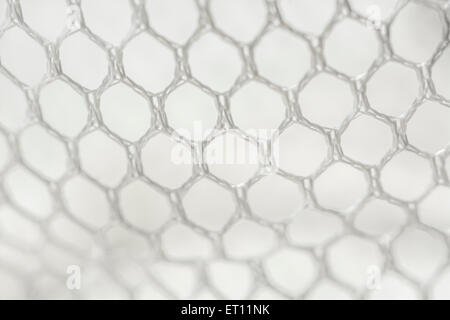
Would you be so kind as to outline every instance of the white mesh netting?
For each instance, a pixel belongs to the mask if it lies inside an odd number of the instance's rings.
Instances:
[[[0,298],[309,298],[450,298],[450,189],[449,185],[450,93],[449,1],[303,0],[192,1],[188,0],[66,0],[0,0]],[[68,281],[80,267],[80,288],[73,288]],[[226,162],[213,157],[224,150]],[[222,147],[232,140],[234,147]]]

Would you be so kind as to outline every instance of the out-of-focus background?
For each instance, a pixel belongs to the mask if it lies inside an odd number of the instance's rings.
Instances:
[[[347,0],[0,0],[0,299],[192,299],[405,299],[450,298],[449,234],[450,230],[450,40],[449,35],[450,1]]]

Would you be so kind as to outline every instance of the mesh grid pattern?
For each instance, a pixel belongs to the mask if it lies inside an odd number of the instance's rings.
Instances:
[[[83,17],[83,8],[78,0],[67,1],[74,29],[66,29],[52,42],[45,39],[29,25],[22,13],[20,1],[8,0],[6,14],[0,29],[1,38],[17,27],[24,31],[44,50],[47,63],[45,75],[36,85],[29,86],[8,69],[0,48],[0,75],[22,91],[27,103],[26,117],[13,129],[7,120],[0,120],[0,136],[4,137],[10,154],[0,172],[0,215],[13,217],[11,221],[0,217],[0,267],[2,295],[26,298],[265,298],[303,298],[434,297],[449,292],[448,230],[444,224],[433,224],[419,214],[419,208],[439,190],[443,195],[435,201],[444,202],[447,198],[449,149],[445,145],[434,153],[424,151],[408,141],[407,124],[416,111],[427,102],[435,102],[446,110],[450,102],[436,87],[432,77],[433,67],[449,46],[448,1],[414,1],[439,15],[444,31],[441,40],[428,60],[418,63],[411,62],[392,51],[389,31],[392,23],[409,2],[400,2],[390,16],[378,25],[357,11],[346,1],[337,1],[333,15],[320,35],[305,33],[286,22],[277,2],[265,0],[266,21],[257,36],[248,44],[237,41],[217,27],[208,2],[198,1],[194,6],[198,16],[198,26],[183,46],[171,41],[152,27],[151,15],[144,1],[129,1],[131,28],[119,46],[114,46],[95,34]],[[278,130],[282,132],[294,124],[299,124],[321,135],[326,142],[327,155],[314,172],[305,176],[296,175],[279,168],[271,153],[272,143],[253,137],[238,127],[230,109],[230,99],[249,82],[257,82],[274,91],[282,98],[286,111]],[[254,52],[261,40],[275,29],[282,29],[303,42],[311,54],[311,67],[294,87],[285,88],[260,74]],[[292,237],[295,227],[302,228],[302,220],[296,220],[299,213],[280,219],[265,218],[255,213],[255,206],[249,205],[250,190],[273,175],[294,186],[302,203],[300,211],[320,216],[316,223],[326,223],[325,234],[309,244]],[[172,129],[165,110],[165,101],[186,81],[213,98],[218,114],[215,133],[200,142],[187,139]],[[373,31],[379,44],[379,51],[367,71],[355,77],[339,71],[331,66],[324,54],[327,39],[337,25],[350,19]],[[202,160],[202,152],[215,136],[232,131],[258,148],[260,154],[257,172],[245,183],[234,185],[213,175]],[[124,51],[131,40],[146,33],[170,51],[175,61],[174,77],[161,92],[152,92],[128,74],[123,62]],[[315,76],[324,73],[348,85],[354,100],[353,108],[336,128],[322,127],[304,115],[299,97]],[[206,34],[213,34],[239,52],[241,72],[228,90],[220,92],[197,77],[190,65],[190,48]],[[396,117],[376,111],[367,95],[368,81],[388,62],[395,62],[414,71],[418,78],[419,88],[414,101],[407,111]],[[137,141],[131,142],[105,124],[100,104],[101,96],[117,83],[125,84],[142,98],[150,114],[147,128]],[[171,189],[149,177],[143,155],[149,142],[161,133],[187,147],[195,160],[191,175],[179,186]],[[47,121],[42,111],[41,91],[56,80],[61,80],[73,89],[87,105],[87,121],[80,132],[72,137],[65,136]],[[355,119],[364,115],[377,120],[393,134],[395,141],[378,163],[369,165],[355,160],[345,154],[341,142],[342,135]],[[60,49],[67,39],[80,34],[106,53],[108,64],[107,74],[95,88],[86,88],[66,74]],[[20,140],[24,132],[37,125],[58,142],[68,156],[63,174],[51,178],[23,157]],[[204,182],[203,198],[209,197],[208,190],[221,199],[233,199],[229,212],[221,226],[212,230],[194,221],[187,210],[187,194]],[[127,219],[121,195],[137,182],[148,192],[150,215],[169,210],[168,217],[154,230],[144,230]],[[391,233],[370,233],[355,226],[356,219],[374,200],[407,214],[405,218]],[[382,173],[395,161],[413,177],[415,170],[425,170],[427,176],[417,195],[411,198],[403,197],[402,190],[386,188]],[[124,160],[114,170],[115,181],[99,179],[95,173],[110,164],[104,163],[93,169],[80,157],[83,142],[91,139],[100,152],[108,151]],[[174,225],[188,226],[174,233],[194,232],[209,249],[181,248],[175,256],[167,251],[167,234]],[[79,217],[63,192],[74,179],[82,180],[85,193],[77,200],[98,203],[90,217]],[[345,179],[339,173],[358,176],[351,204],[335,210],[327,200]],[[82,270],[82,290],[66,289],[67,265],[80,265]],[[383,289],[374,291],[367,282],[379,268]],[[398,158],[405,154],[413,156],[419,167],[407,167]],[[51,208],[43,213],[32,206],[48,199]],[[256,255],[245,255],[245,241],[254,242]],[[437,254],[424,262],[418,254],[430,250]],[[16,183],[25,185],[22,198],[14,190]],[[41,193],[28,194],[27,187],[37,185]],[[319,185],[325,187],[325,198],[318,193]],[[290,273],[291,281],[284,279],[282,273]],[[76,235],[74,243],[69,240],[71,232]]]

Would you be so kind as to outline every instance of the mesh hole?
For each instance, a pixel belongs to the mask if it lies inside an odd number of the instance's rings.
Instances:
[[[437,12],[429,7],[414,3],[409,3],[400,12],[395,19],[391,27],[391,41],[394,52],[406,59],[416,62],[423,62],[429,59],[441,40],[442,40],[443,28],[440,18]]]
[[[11,130],[16,130],[21,127],[26,123],[27,118],[27,114],[28,108],[24,93],[8,79],[0,74],[0,102],[2,107],[0,109],[0,124]]]
[[[411,227],[402,232],[393,245],[393,252],[395,261],[401,271],[414,278],[414,279],[423,283],[429,280],[439,269],[444,263],[447,255],[445,243],[438,237],[415,227]]]
[[[254,136],[266,134],[270,137],[269,132],[276,130],[285,117],[286,109],[281,96],[277,92],[262,84],[257,82],[250,82],[239,89],[231,98],[231,112],[235,124],[241,129]],[[268,131],[267,134],[263,131]]]
[[[237,0],[213,0],[210,4],[211,11],[215,24],[222,30],[239,41],[246,42],[252,41],[265,24],[266,8],[262,0],[241,1]]]
[[[106,76],[108,71],[108,60],[104,51],[95,43],[90,40],[87,36],[82,33],[78,32],[65,39],[62,43],[60,49],[60,58],[63,72],[75,81],[89,89],[95,89],[99,87]]]
[[[355,204],[363,198],[368,193],[368,185],[363,172],[358,170],[347,164],[340,162],[338,162],[333,164],[315,180],[314,187],[316,197],[319,204],[330,209],[344,210]]]
[[[84,18],[86,23],[93,32],[108,41],[114,44],[119,44],[126,36],[131,26],[131,21],[132,13],[126,0],[122,0],[111,2],[107,0],[100,0],[98,1],[85,1],[81,3]]]
[[[214,127],[217,121],[217,111],[213,97],[209,96],[197,87],[188,83],[179,87],[169,95],[165,103],[165,110],[168,120],[169,125],[179,134],[189,139],[198,140],[202,140]]]
[[[424,193],[431,183],[432,179],[432,175],[431,168],[427,160],[409,151],[403,151],[396,154],[383,168],[380,175],[380,181],[385,191],[402,200],[411,201],[417,198]]]
[[[163,134],[160,134],[151,138],[143,148],[141,154],[145,175],[154,181],[168,188],[178,188],[190,178],[192,174],[192,158],[190,149],[180,143],[177,143],[167,136]]]
[[[234,199],[228,190],[211,181],[206,179],[202,179],[193,185],[185,196],[183,202],[187,217],[193,222],[206,229],[214,231],[220,231],[230,219],[235,209]]]
[[[104,133],[100,131],[95,131],[84,137],[80,140],[79,147],[79,151],[81,164],[85,171],[100,182],[110,187],[117,185],[122,179],[126,173],[127,169],[127,160],[125,150],[113,140]]]
[[[332,0],[315,1],[307,0],[279,0],[279,7],[284,20],[293,27],[301,31],[316,34],[320,34],[331,20],[336,9],[336,2]]]
[[[1,172],[9,161],[11,157],[11,153],[10,148],[8,144],[8,142],[6,138],[3,134],[0,133],[0,172]]]
[[[271,250],[275,244],[276,238],[274,231],[249,220],[239,220],[225,233],[223,238],[225,250],[229,256],[239,259],[249,259],[261,256]]]
[[[23,131],[20,137],[20,147],[22,156],[27,163],[34,169],[48,177],[55,180],[59,179],[67,170],[68,156],[64,144],[59,140],[51,135],[43,128],[37,125],[37,126],[30,127]]]
[[[298,250],[290,249],[283,249],[267,258],[265,262],[265,268],[269,278],[276,286],[286,291],[289,295],[296,296],[302,293],[311,285],[318,274],[318,271],[315,262],[310,255]]]
[[[290,33],[282,29],[275,29],[263,37],[258,43],[254,50],[255,61],[260,74],[268,79],[281,86],[289,87],[296,86],[311,66],[311,55],[310,50],[306,42],[300,38],[294,36]]]
[[[50,192],[45,184],[39,180],[24,168],[22,167],[17,167],[13,170],[8,172],[4,180],[4,182],[7,187],[8,192],[12,198],[17,204],[20,207],[32,213],[36,218],[43,219],[47,218],[51,213],[53,202]]]
[[[20,28],[14,27],[3,34],[0,39],[0,47],[2,48],[0,55],[3,65],[15,76],[21,81],[29,85],[34,85],[42,79],[46,72],[47,68],[47,58],[43,48],[32,38],[24,31]]]
[[[355,227],[364,232],[370,235],[377,236],[392,236],[407,222],[407,216],[404,210],[397,206],[389,203],[383,200],[373,199],[365,204],[358,213],[354,222]]]
[[[415,72],[411,69],[399,64],[390,62],[382,66],[371,78],[367,86],[367,96],[372,108],[380,112],[390,116],[398,116],[406,112],[411,106],[418,93],[419,85]]]
[[[109,220],[109,207],[106,196],[103,191],[84,178],[76,177],[67,182],[64,186],[63,192],[67,205],[68,209],[75,217],[75,218],[93,228],[100,228],[106,225]]]
[[[343,231],[343,225],[339,218],[328,213],[316,210],[306,209],[299,212],[295,218],[290,223],[287,228],[287,235],[292,243],[303,246],[319,246],[334,238],[336,236]]]
[[[219,260],[212,263],[208,266],[208,275],[210,280],[226,298],[234,297],[242,299],[245,299],[250,292],[251,287],[253,283],[253,279],[252,270],[247,265],[224,260]]]
[[[179,43],[185,43],[197,27],[198,22],[198,13],[195,2],[192,0],[151,0],[146,2],[146,6],[150,22],[150,26],[158,32],[172,41]]]
[[[388,125],[369,116],[363,115],[352,120],[349,125],[345,130],[341,138],[341,144],[344,154],[355,160],[366,164],[373,165],[377,165],[393,146],[393,139],[391,129]]]
[[[352,20],[344,20],[335,26],[326,40],[324,51],[325,57],[330,65],[337,70],[353,76],[366,72],[378,55],[379,45],[375,32],[370,28]]]
[[[157,192],[141,181],[135,181],[123,188],[119,195],[119,199],[124,219],[130,223],[134,227],[146,231],[154,231],[160,228],[170,217],[171,209],[168,200],[161,194]]]
[[[339,279],[352,286],[357,290],[361,290],[365,288],[367,279],[367,272],[370,267],[374,266],[381,270],[384,258],[380,250],[377,245],[366,239],[351,235],[341,239],[332,245],[328,252],[328,258],[331,263],[331,272]]]
[[[66,6],[63,1],[55,0],[48,0],[40,1],[39,4],[35,1],[31,0],[25,0],[20,2],[23,16],[28,25],[44,37],[53,41],[56,40],[66,25]]]
[[[275,157],[278,165],[284,171],[300,176],[306,176],[314,174],[320,167],[323,162],[326,158],[328,153],[328,146],[326,138],[319,133],[301,125],[294,124],[281,133],[277,140],[275,141],[274,148]]]
[[[212,174],[232,184],[238,184],[245,183],[254,175],[258,168],[258,149],[254,144],[233,133],[224,133],[226,134],[214,138],[207,146],[205,150],[205,159],[209,169]]]
[[[223,92],[229,90],[236,80],[241,71],[242,65],[240,57],[237,49],[225,41],[217,35],[212,33],[208,33],[196,41],[189,49],[189,63],[193,76],[206,85],[214,90]]]
[[[449,144],[450,140],[450,126],[448,125],[450,122],[450,108],[435,102],[426,102],[418,108],[412,117],[408,122],[407,127],[408,142],[420,149],[430,153],[435,153],[446,148]]]
[[[146,89],[152,92],[159,92],[163,90],[170,84],[174,77],[176,65],[173,54],[170,49],[164,46],[157,40],[145,33],[143,33],[132,39],[125,47],[123,51],[123,62],[126,73],[132,80]],[[147,71],[152,69],[152,73]]]
[[[343,121],[352,111],[354,103],[354,98],[350,86],[345,82],[329,74],[321,73],[313,78],[300,93],[298,98],[302,114],[310,121],[325,127],[335,128],[339,128]],[[328,94],[323,94],[325,92]]]
[[[174,259],[181,260],[197,261],[200,259],[206,259],[212,256],[213,248],[210,240],[199,234],[187,226],[181,224],[177,224],[170,227],[163,232],[161,236],[162,246],[166,254],[167,254]]]
[[[133,91],[133,89],[126,85],[119,83],[107,89],[102,95],[100,99],[100,108],[105,125],[112,131],[124,139],[132,141],[138,140],[149,129],[151,121],[151,116],[148,104],[144,97]]]
[[[88,112],[84,98],[68,84],[59,80],[50,83],[41,89],[39,99],[42,115],[44,119],[49,125],[62,134],[71,137],[78,135],[86,124],[88,116]]]
[[[253,185],[250,188],[248,192],[248,202],[254,214],[270,222],[281,222],[296,215],[303,207],[305,199],[302,191],[296,184],[289,180],[278,175],[269,175],[264,177]]]

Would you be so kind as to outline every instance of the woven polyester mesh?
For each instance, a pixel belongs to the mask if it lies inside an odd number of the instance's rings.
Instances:
[[[357,10],[359,1],[228,1],[239,22],[242,3],[250,5],[249,15],[262,13],[263,21],[251,20],[256,33],[233,29],[233,22],[223,23],[213,1],[174,1],[158,2],[169,14],[164,18],[152,1],[110,1],[129,25],[122,38],[114,20],[106,40],[88,14],[88,0],[43,1],[46,6],[64,22],[51,41],[27,17],[30,2],[15,0],[1,1],[4,9],[0,31],[0,281],[0,298],[428,298],[450,297],[449,244],[450,205],[448,139],[449,82],[449,1],[394,1],[388,16],[378,17],[377,1],[364,1],[371,10]],[[396,20],[413,7],[419,24],[422,11],[442,28],[425,40],[439,39],[419,62],[394,42]],[[222,174],[203,160],[204,150],[217,137],[230,132],[258,150],[258,164],[243,170],[239,164]],[[180,99],[187,104],[212,105],[215,131],[200,141],[188,139],[172,125],[172,117],[191,119],[188,109],[169,107],[169,101],[184,88]],[[267,113],[264,124],[280,117],[274,128],[280,133],[280,149],[275,148],[275,140],[255,137],[240,126],[252,127],[251,119],[261,119],[258,111],[242,122],[232,105],[248,94],[263,106],[265,98],[282,109]],[[383,98],[371,98],[371,92],[388,97],[384,79],[371,86],[383,69],[393,65],[411,76],[417,88],[400,113],[383,106]],[[326,22],[317,30],[302,30],[301,24],[308,12],[295,20],[294,6],[305,3],[320,14],[315,20]],[[194,164],[174,164],[167,146],[182,145]],[[341,43],[336,30],[350,24],[355,38]],[[369,140],[346,152],[346,141],[359,133]],[[81,288],[73,288],[67,281],[73,274],[73,266],[80,266]],[[293,136],[287,148],[288,159],[283,161],[282,139],[290,129]],[[276,35],[285,40],[264,45],[264,40]],[[407,91],[408,81],[393,79],[394,84]],[[300,59],[287,70],[284,63],[294,56]],[[110,89],[120,87],[126,93],[122,99]],[[385,135],[389,136],[387,147],[377,145]],[[151,50],[136,44],[138,38],[141,43],[152,42]],[[298,168],[304,159],[311,159],[306,169]],[[112,116],[102,102],[115,106]],[[419,138],[410,131],[414,124],[419,131]],[[288,152],[301,149],[299,159]],[[44,63],[34,63],[38,51]],[[361,34],[371,39],[358,43]],[[20,69],[31,61],[33,69]],[[223,56],[216,57],[219,42]],[[231,171],[238,182],[227,177]],[[261,92],[269,93],[259,100]],[[279,150],[281,159],[274,160]]]

